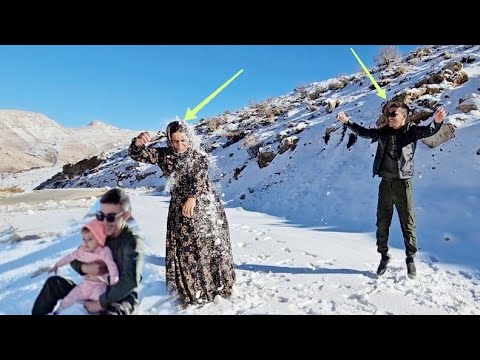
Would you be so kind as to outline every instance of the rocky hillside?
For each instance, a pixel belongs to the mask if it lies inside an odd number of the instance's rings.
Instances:
[[[11,110],[0,110],[0,159],[0,173],[10,173],[40,167],[47,167],[75,162],[113,148],[118,148],[129,143],[132,137],[136,135],[136,132],[116,128],[98,121],[94,121],[84,128],[71,129],[65,128],[44,115],[30,112]]]

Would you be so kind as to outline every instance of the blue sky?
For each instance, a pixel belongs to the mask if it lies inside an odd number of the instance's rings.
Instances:
[[[215,116],[227,110],[237,110],[249,104],[288,93],[301,84],[305,84],[355,72],[360,68],[350,50],[351,46],[367,66],[372,66],[374,56],[382,46],[370,45],[163,45],[141,46],[137,45],[107,46],[103,45],[89,46],[70,45],[46,46],[2,46],[0,48],[0,109],[26,110],[44,114],[66,127],[84,126],[93,120],[99,120],[118,127],[136,130],[159,130],[165,127],[166,122],[177,116],[183,118],[187,107],[193,108],[242,68],[243,73],[198,113],[198,118]],[[399,47],[403,54],[415,49],[418,45],[403,45]]]

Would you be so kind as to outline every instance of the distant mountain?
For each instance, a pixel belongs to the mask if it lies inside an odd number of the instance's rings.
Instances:
[[[70,163],[110,150],[123,147],[130,143],[133,136],[137,135],[137,131],[119,129],[95,120],[85,127],[74,129],[65,128],[43,114],[14,110],[0,110],[0,172],[15,172],[38,167],[45,167]]]

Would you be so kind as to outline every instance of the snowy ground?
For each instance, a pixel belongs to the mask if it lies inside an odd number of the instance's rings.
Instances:
[[[62,166],[52,166],[54,167],[41,168],[25,171],[14,173],[0,173],[0,189],[9,187],[16,186],[24,190],[32,190],[41,183],[47,179],[62,171]]]
[[[131,191],[134,217],[145,236],[146,254],[141,294],[142,300],[141,314],[418,314],[480,314],[479,289],[480,276],[476,268],[444,264],[433,254],[419,254],[417,262],[418,278],[414,280],[407,279],[403,248],[392,248],[393,260],[385,275],[377,279],[374,272],[380,259],[375,250],[374,234],[333,232],[326,229],[296,226],[281,219],[264,214],[245,211],[241,208],[227,208],[227,215],[230,225],[236,271],[238,281],[234,296],[229,300],[222,299],[200,307],[195,306],[179,312],[170,305],[165,289],[165,271],[164,267],[166,222],[169,198],[156,193]],[[96,202],[97,191],[85,189],[84,198],[66,201],[68,190],[59,192],[51,201],[0,205],[0,314],[29,314],[34,300],[47,276],[45,273],[32,278],[32,274],[39,268],[53,264],[59,257],[77,247],[80,242],[79,230],[85,216]],[[80,279],[69,267],[60,269],[60,275]],[[12,230],[24,241],[12,241]]]
[[[480,48],[452,45],[433,49],[431,54],[411,64],[403,63],[405,69],[387,85],[388,97],[407,89],[414,90],[419,80],[441,71],[453,60],[461,61],[469,80],[458,87],[446,79],[410,105],[422,108],[443,104],[449,115],[445,122],[456,127],[455,138],[432,149],[420,141],[415,155],[414,188],[419,254],[417,261],[418,279],[411,281],[406,276],[403,242],[397,215],[393,219],[390,231],[390,247],[394,257],[386,274],[377,280],[374,274],[379,261],[374,238],[376,205],[379,179],[370,175],[377,144],[360,138],[349,148],[350,132],[343,133],[335,118],[339,111],[344,111],[355,121],[373,128],[383,102],[366,83],[351,81],[340,90],[325,90],[334,79],[310,85],[309,92],[317,86],[326,88],[318,100],[300,100],[298,91],[273,100],[267,105],[291,109],[270,125],[251,106],[229,115],[226,124],[201,140],[216,148],[212,153],[216,162],[217,180],[226,201],[238,281],[235,297],[186,310],[180,313],[216,314],[479,314],[480,219],[480,112],[478,108],[464,112],[458,105],[467,102],[477,103],[480,89]],[[28,191],[18,197],[0,198],[0,314],[28,314],[46,275],[30,278],[34,271],[53,262],[80,244],[79,229],[100,191],[85,189],[64,190],[54,192],[29,193],[33,188],[56,173],[58,169],[50,168],[15,174],[0,174],[0,190],[15,186]],[[146,192],[142,187],[161,187],[165,184],[157,166],[135,163],[124,149],[114,153],[99,168],[66,181],[62,186],[73,188],[120,186],[131,188],[135,217],[146,238],[146,261],[141,293],[143,314],[169,314],[177,312],[170,305],[165,291],[164,254],[168,197]],[[255,145],[277,154],[268,166],[260,168],[256,157],[248,152]],[[298,137],[297,148],[279,154],[279,136],[283,133]],[[229,131],[252,130],[241,141],[227,144]],[[338,99],[341,104],[329,112],[324,102]],[[63,275],[76,276],[70,269],[61,269]],[[334,127],[339,130],[330,133],[327,143],[326,131]],[[315,110],[308,110],[314,101]]]

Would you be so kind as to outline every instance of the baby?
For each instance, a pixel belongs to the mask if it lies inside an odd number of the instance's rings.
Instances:
[[[106,236],[101,222],[95,219],[90,221],[84,225],[81,232],[83,237],[83,244],[72,253],[59,260],[49,271],[49,273],[57,273],[58,268],[66,265],[75,259],[87,263],[100,260],[106,264],[108,271],[108,275],[98,276],[90,276],[86,275],[83,282],[75,286],[62,301],[54,312],[55,315],[76,303],[82,302],[86,300],[93,300],[97,301],[102,294],[106,291],[108,284],[112,285],[118,282],[119,276],[117,267],[113,259],[111,250],[105,246]]]

